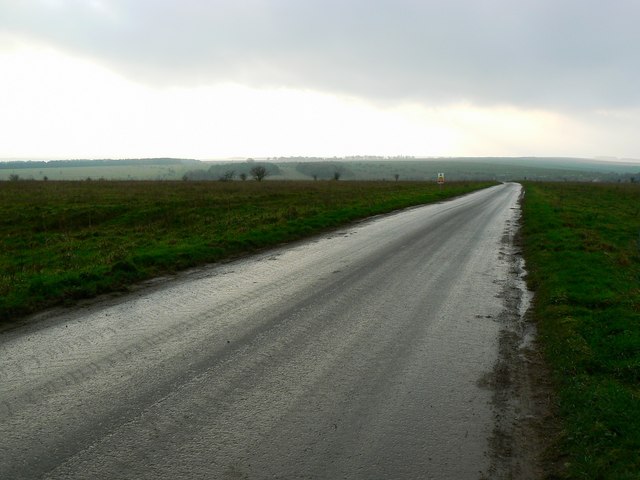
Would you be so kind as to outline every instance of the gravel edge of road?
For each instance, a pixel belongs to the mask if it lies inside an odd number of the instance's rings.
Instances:
[[[502,242],[502,253],[509,266],[509,276],[506,280],[501,293],[505,307],[499,319],[501,325],[498,358],[493,371],[480,381],[480,385],[493,390],[492,404],[494,408],[495,426],[490,439],[490,468],[482,480],[508,479],[535,480],[549,478],[552,471],[547,459],[551,439],[557,435],[558,427],[554,412],[555,406],[553,386],[550,380],[550,373],[537,338],[537,328],[529,310],[535,294],[527,289],[525,264],[521,253],[520,242],[521,211],[519,207],[524,195],[524,189],[518,201],[518,211],[511,224],[506,227]]]

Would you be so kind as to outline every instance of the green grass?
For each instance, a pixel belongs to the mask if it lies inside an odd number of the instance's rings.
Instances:
[[[581,479],[640,479],[640,185],[542,184],[525,184],[526,193],[523,209],[523,242],[531,286],[535,291],[534,314],[538,323],[541,342],[552,370],[558,393],[558,407],[563,429],[557,446],[562,477]]]
[[[431,202],[485,187],[492,183],[449,183],[441,189],[433,183],[403,182],[87,182],[50,182],[20,181],[0,183],[0,322],[8,323],[26,314],[54,305],[125,288],[135,282],[197,265],[220,260],[299,238],[361,218],[413,205]]]

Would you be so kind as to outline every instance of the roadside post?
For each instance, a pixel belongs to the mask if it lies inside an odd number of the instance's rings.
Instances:
[[[445,178],[444,173],[438,173],[437,176],[437,183],[440,187],[441,190],[442,188],[442,186],[445,182]]]

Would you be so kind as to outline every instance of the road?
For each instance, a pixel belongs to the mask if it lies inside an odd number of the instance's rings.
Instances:
[[[504,290],[515,286],[511,240],[517,224],[520,185],[505,184],[452,200],[370,219],[312,239],[220,265],[211,266],[153,282],[129,294],[41,315],[39,319],[0,335],[0,478],[181,479],[343,478],[472,479],[490,475],[497,410],[489,378],[499,360],[505,313],[512,317],[522,302],[507,301]]]

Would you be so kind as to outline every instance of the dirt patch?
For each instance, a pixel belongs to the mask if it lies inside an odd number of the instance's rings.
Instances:
[[[549,461],[549,450],[558,432],[554,412],[553,390],[549,380],[549,373],[535,341],[526,347],[522,347],[522,337],[516,332],[504,329],[500,338],[500,358],[491,374],[484,381],[494,392],[493,398],[495,425],[490,441],[491,465],[485,479],[517,479],[528,480],[549,478],[552,474],[553,467]]]
[[[503,238],[502,260],[508,263],[508,276],[504,281],[501,296],[505,307],[498,319],[501,325],[499,344],[499,357],[493,370],[480,381],[480,385],[493,391],[492,403],[494,408],[495,426],[490,441],[491,464],[483,479],[505,479],[534,480],[554,477],[555,462],[550,461],[550,449],[558,435],[559,428],[554,412],[555,400],[549,372],[536,339],[536,327],[529,314],[529,308],[534,296],[526,289],[524,262],[520,254],[518,232],[520,218],[515,218],[508,225]]]

